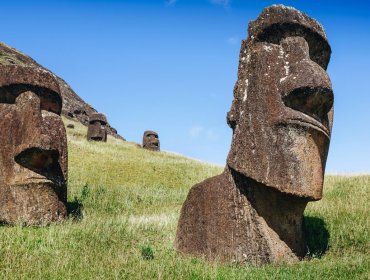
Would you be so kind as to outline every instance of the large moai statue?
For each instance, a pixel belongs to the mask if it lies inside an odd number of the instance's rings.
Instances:
[[[325,166],[329,146],[333,117],[333,94],[330,80],[326,72],[331,50],[322,26],[315,20],[295,9],[279,5],[275,5],[264,9],[260,16],[249,24],[248,39],[242,42],[238,72],[238,78],[234,90],[234,99],[226,120],[233,131],[232,143],[224,172],[220,175],[208,179],[192,187],[182,208],[174,247],[181,253],[202,256],[212,260],[247,262],[257,265],[295,261],[303,257],[306,251],[303,230],[303,213],[308,202],[321,199]]]
[[[143,137],[143,145],[142,143],[143,148],[148,149],[154,151],[160,151],[160,143],[158,135],[159,134],[153,131],[145,131]]]
[[[61,117],[62,103],[62,98],[60,94],[58,83],[53,75],[41,69],[14,65],[0,65],[0,72],[0,159],[0,223],[11,224],[21,223],[28,225],[46,224],[62,220],[66,217],[67,189],[67,144],[65,128]]]
[[[107,123],[107,120],[105,115],[100,113],[95,113],[91,115],[89,119],[89,123],[87,135],[87,140],[99,141],[106,142],[107,140],[107,131],[106,127]]]

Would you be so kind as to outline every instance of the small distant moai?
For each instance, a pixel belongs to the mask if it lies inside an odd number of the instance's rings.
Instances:
[[[234,99],[226,120],[233,131],[232,143],[223,174],[208,179],[192,187],[182,208],[175,241],[177,251],[184,254],[203,256],[211,260],[232,261],[257,265],[296,261],[302,258],[306,252],[303,230],[303,213],[308,202],[320,200],[322,196],[324,174],[333,120],[333,93],[331,83],[326,70],[330,59],[331,49],[322,26],[316,21],[298,10],[280,5],[273,5],[263,10],[260,16],[249,24],[248,39],[242,42],[239,61],[238,78],[234,90]]]
[[[143,137],[143,145],[142,143],[143,148],[148,149],[154,151],[160,151],[160,143],[158,135],[159,134],[153,131],[145,131]]]
[[[91,141],[99,141],[106,142],[107,140],[107,131],[106,126],[107,124],[107,120],[105,115],[100,113],[95,113],[91,115],[89,119],[89,123],[87,135],[87,140]]]
[[[29,225],[47,224],[65,219],[67,214],[66,204],[67,200],[67,142],[65,128],[61,117],[62,105],[62,99],[57,81],[53,75],[46,71],[30,67],[15,65],[0,65],[0,126],[1,130],[0,137],[0,169],[0,223],[11,224],[19,223]]]

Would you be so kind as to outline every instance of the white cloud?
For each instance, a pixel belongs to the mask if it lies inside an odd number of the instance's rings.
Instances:
[[[232,45],[236,45],[238,42],[239,41],[237,37],[233,36],[231,38],[230,36],[227,40],[228,44]]]
[[[220,5],[225,7],[229,6],[229,5],[231,2],[231,0],[210,0],[210,3],[217,5]]]
[[[189,134],[190,138],[194,139],[199,137],[203,131],[205,129],[201,126],[197,125],[193,125],[189,130]]]
[[[217,140],[217,135],[213,128],[206,129],[203,127],[199,125],[193,125],[189,130],[189,136],[191,139],[195,139],[204,138],[211,141]]]
[[[176,4],[177,0],[166,0],[165,3],[166,6],[172,6]]]
[[[212,129],[208,129],[206,132],[207,138],[209,140],[213,140],[211,141],[217,140],[217,136],[214,130]]]

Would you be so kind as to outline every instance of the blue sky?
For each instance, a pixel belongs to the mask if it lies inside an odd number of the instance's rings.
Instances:
[[[370,92],[368,83],[370,79],[370,1],[306,1],[216,0],[90,1],[35,1],[10,1],[2,4],[2,26],[0,30],[0,40],[26,53],[67,81],[80,96],[98,110],[107,114],[110,123],[129,141],[141,142],[143,130],[154,130],[159,133],[162,149],[179,153],[194,158],[224,165],[231,141],[231,130],[226,123],[226,114],[231,106],[233,86],[236,80],[238,59],[241,40],[247,37],[247,25],[249,21],[255,19],[264,7],[274,3],[292,6],[305,12],[322,23],[327,33],[333,51],[328,70],[333,84],[335,99],[335,112],[334,125],[327,167],[328,173],[370,173]]]

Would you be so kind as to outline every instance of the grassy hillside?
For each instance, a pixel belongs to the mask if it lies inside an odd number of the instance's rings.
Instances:
[[[86,129],[75,122],[76,129],[72,130],[68,129],[69,143],[69,201],[70,217],[65,223],[46,227],[0,227],[0,279],[23,279],[27,278],[42,279],[369,279],[370,258],[369,253],[369,204],[370,176],[345,177],[337,176],[328,176],[325,181],[324,199],[315,203],[310,203],[306,211],[306,228],[310,253],[306,260],[294,265],[255,267],[230,264],[209,263],[197,258],[178,256],[172,247],[180,208],[191,186],[204,179],[222,172],[222,167],[209,165],[172,154],[163,152],[158,153],[143,150],[132,143],[125,143],[109,137],[108,143],[90,143],[85,140]]]

